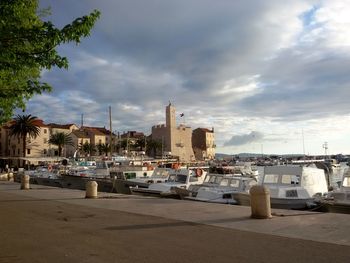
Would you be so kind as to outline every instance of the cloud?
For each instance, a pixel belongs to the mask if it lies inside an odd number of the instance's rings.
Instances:
[[[93,1],[60,1],[44,0],[39,2],[43,6],[51,5],[53,16],[49,18],[57,25],[63,26],[77,17],[88,13],[97,7],[103,13],[89,37],[83,40],[79,46],[69,44],[59,47],[59,53],[68,57],[70,64],[68,71],[55,69],[43,72],[43,79],[53,85],[54,89],[52,93],[34,97],[28,104],[28,111],[46,120],[55,120],[62,123],[69,122],[79,123],[83,113],[87,125],[108,126],[108,106],[112,107],[113,130],[139,130],[149,134],[152,125],[165,122],[165,107],[169,100],[176,106],[178,112],[185,112],[186,126],[215,128],[216,145],[226,145],[216,151],[244,150],[248,146],[250,131],[260,131],[255,135],[263,134],[265,152],[271,142],[271,151],[297,151],[293,144],[288,148],[284,142],[297,140],[290,134],[311,131],[315,140],[312,144],[316,152],[324,139],[330,141],[328,122],[342,124],[344,142],[348,140],[344,132],[350,130],[349,123],[342,121],[350,115],[347,99],[350,95],[350,76],[346,70],[350,67],[349,14],[349,7],[340,0],[325,1],[317,0],[289,1],[287,6],[283,1],[275,0],[222,1],[200,0],[150,0],[146,3],[137,0]],[[230,137],[233,131],[246,135]],[[244,144],[239,144],[245,137],[248,141]]]
[[[224,146],[236,146],[258,142],[264,139],[264,134],[257,131],[253,131],[248,134],[238,135],[232,136],[232,138],[228,141],[224,143]]]

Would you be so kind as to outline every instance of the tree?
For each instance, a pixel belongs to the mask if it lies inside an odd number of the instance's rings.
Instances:
[[[68,68],[68,60],[57,53],[56,48],[61,44],[71,42],[80,43],[80,39],[89,35],[92,28],[100,15],[99,11],[95,10],[88,15],[76,19],[71,23],[60,29],[56,28],[51,22],[42,20],[42,15],[38,9],[38,0],[1,0],[0,3],[0,124],[10,119],[15,108],[25,109],[26,102],[33,96],[52,89],[49,84],[40,81],[40,74],[43,69],[49,70],[53,67]]]
[[[146,137],[142,137],[144,138],[138,138],[136,141],[134,146],[135,146],[137,150],[143,151],[145,149],[146,145]]]
[[[110,151],[110,145],[108,144],[98,144],[97,147],[98,151],[100,155],[104,153],[105,155],[109,155],[108,154]]]
[[[146,152],[148,156],[151,156],[156,157],[157,152],[163,148],[164,146],[164,144],[162,148],[162,142],[158,140],[155,140],[151,138],[148,138],[147,141],[147,147]]]
[[[96,151],[95,147],[96,146],[90,143],[86,142],[81,146],[82,153],[83,152],[86,154],[84,155],[89,154],[90,156]]]
[[[62,150],[64,146],[74,146],[74,144],[72,138],[69,134],[62,132],[57,132],[59,133],[55,133],[50,136],[48,143],[51,144],[58,146],[58,156],[61,156],[62,154]]]
[[[28,136],[35,139],[40,133],[39,123],[39,119],[35,116],[29,115],[17,115],[14,119],[14,120],[10,122],[10,130],[9,135],[12,136],[17,137],[22,140],[22,153],[23,157],[26,157],[26,148],[27,136]]]

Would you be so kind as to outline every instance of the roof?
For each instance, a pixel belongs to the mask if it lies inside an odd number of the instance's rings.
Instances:
[[[66,129],[70,129],[71,127],[72,126],[76,124],[62,124],[50,123],[48,124],[47,125],[52,128]]]
[[[132,131],[128,131],[128,132],[122,134],[121,137],[122,138],[143,138],[145,136],[143,132]]]
[[[211,133],[215,132],[212,130],[207,129],[209,128],[198,128],[193,131],[200,130],[204,132]]]
[[[108,130],[104,127],[97,127],[87,126],[83,126],[83,129],[86,130],[97,131],[103,134],[104,135],[110,135],[110,131]],[[114,132],[113,135],[115,135]]]
[[[41,119],[36,119],[32,122],[37,126],[40,127],[48,127],[48,125],[44,124],[43,120]],[[3,128],[9,128],[14,124],[15,120],[13,119],[9,121],[1,126]]]
[[[79,130],[76,130],[72,131],[72,133],[73,134],[79,138],[91,138],[83,131]]]

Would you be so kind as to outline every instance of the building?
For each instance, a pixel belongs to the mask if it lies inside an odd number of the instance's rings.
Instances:
[[[69,153],[74,153],[69,156],[74,156],[76,155],[76,151],[80,148],[85,144],[91,144],[90,136],[85,131],[81,130],[73,130],[71,134],[73,145],[74,146],[69,146],[67,147],[67,151],[69,151]]]
[[[6,160],[7,164],[12,167],[22,167],[24,162],[23,146],[23,142],[21,138],[14,136],[9,136],[11,122],[9,122],[0,127],[0,157],[2,160]],[[35,138],[33,138],[28,135],[26,140],[25,159],[31,163],[37,164],[39,159],[43,157],[49,157],[49,146],[48,142],[50,135],[49,128],[41,119],[37,119],[35,124],[40,129],[39,135]]]
[[[79,129],[77,125],[73,124],[62,124],[50,123],[48,124],[50,136],[57,133],[63,133],[71,135],[72,132]],[[74,152],[75,152],[75,148],[71,146],[64,146],[62,156],[67,157],[73,156]],[[59,155],[58,150],[58,146],[49,144],[49,155],[52,156],[57,156]]]
[[[197,160],[211,160],[215,158],[215,147],[216,149],[214,134],[214,128],[210,130],[206,128],[198,128],[194,130],[193,129],[192,138],[192,145],[195,156]]]
[[[192,147],[192,129],[182,124],[176,127],[176,111],[174,106],[172,106],[170,102],[166,109],[166,124],[158,125],[152,127],[152,134],[151,136],[153,140],[157,140],[162,142],[163,148],[162,146],[163,152],[161,152],[162,157],[165,153],[166,155],[170,155],[179,159],[179,161],[186,162],[194,161],[195,159],[194,153]]]

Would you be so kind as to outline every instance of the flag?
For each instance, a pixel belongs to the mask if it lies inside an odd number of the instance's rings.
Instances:
[[[184,117],[184,113],[182,113],[181,112],[180,117]]]

